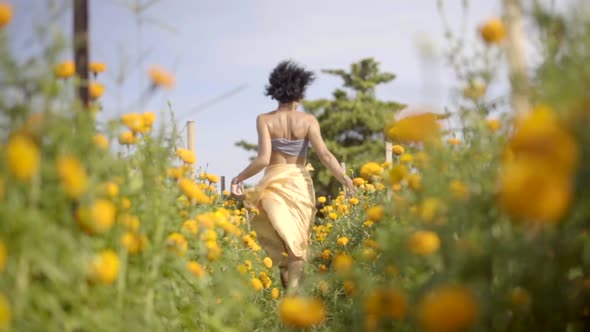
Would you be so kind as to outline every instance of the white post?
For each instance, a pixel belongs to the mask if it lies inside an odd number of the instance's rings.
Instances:
[[[385,161],[388,163],[392,163],[393,158],[392,157],[392,142],[386,140],[385,145]]]
[[[530,105],[527,96],[529,86],[526,71],[525,39],[522,28],[522,8],[520,0],[504,0],[504,9],[506,18],[507,30],[507,38],[506,50],[509,66],[510,74],[510,78],[512,85],[512,91],[511,102],[513,109],[517,116],[526,115],[530,109]]]

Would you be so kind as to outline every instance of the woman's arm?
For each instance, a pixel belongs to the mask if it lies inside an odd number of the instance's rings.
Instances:
[[[312,147],[319,158],[323,165],[327,167],[334,177],[347,189],[353,193],[356,189],[351,180],[342,169],[340,164],[334,155],[328,150],[322,137],[319,124],[316,118],[312,116],[312,123],[309,130],[308,135]]]
[[[262,115],[258,115],[256,122],[257,123],[258,143],[258,157],[254,160],[240,173],[236,177],[232,179],[232,184],[240,183],[251,177],[255,175],[265,168],[270,162],[271,150],[272,149],[271,144],[270,134],[267,126],[262,119]]]

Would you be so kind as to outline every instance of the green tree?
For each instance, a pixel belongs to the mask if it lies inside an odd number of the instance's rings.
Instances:
[[[337,88],[330,99],[304,100],[302,104],[305,111],[314,115],[318,118],[324,140],[329,149],[341,162],[345,162],[348,169],[356,169],[363,164],[369,161],[378,161],[384,159],[384,124],[404,105],[391,101],[381,101],[376,98],[375,91],[378,85],[390,82],[395,78],[395,74],[379,72],[379,62],[371,58],[367,58],[352,64],[348,72],[342,69],[334,70],[322,70],[323,73],[339,76],[343,81],[343,88]],[[308,158],[315,170],[311,173],[317,193],[321,195],[332,195],[337,194],[340,187],[338,182],[321,163],[319,158],[312,152]],[[242,141],[234,143],[248,151],[257,151],[257,145]]]

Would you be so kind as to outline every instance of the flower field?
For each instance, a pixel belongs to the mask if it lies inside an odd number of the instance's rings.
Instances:
[[[497,116],[485,90],[494,78],[494,63],[470,67],[458,113],[461,131],[448,129],[448,114],[422,113],[394,119],[384,127],[384,134],[393,144],[393,161],[376,160],[349,170],[359,191],[354,196],[316,197],[320,212],[311,232],[312,251],[299,294],[284,297],[277,269],[258,244],[255,232],[250,231],[250,219],[259,211],[246,209],[219,188],[219,176],[195,170],[195,154],[182,147],[172,118],[165,113],[134,109],[98,129],[95,120],[103,94],[109,93],[99,81],[107,66],[99,62],[91,63],[90,105],[83,107],[72,91],[80,84],[72,61],[58,62],[54,53],[24,65],[12,58],[4,31],[0,30],[0,68],[2,74],[0,148],[0,331],[417,331],[436,332],[477,331],[587,331],[590,327],[590,134],[589,63],[590,16],[560,16],[562,26],[571,27],[554,41],[555,21],[536,13],[529,15],[541,32],[545,58],[530,81],[530,108],[525,113],[507,112]],[[481,47],[486,56],[505,53],[507,29],[501,19],[481,23]],[[163,68],[153,67],[144,74],[148,92],[174,87],[174,78]],[[0,5],[0,29],[12,23],[10,5]]]

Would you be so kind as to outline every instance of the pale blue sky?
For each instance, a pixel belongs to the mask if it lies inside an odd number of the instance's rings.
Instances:
[[[453,106],[450,89],[456,87],[453,72],[443,68],[440,54],[446,46],[443,34],[443,25],[434,0],[401,1],[397,0],[309,0],[287,1],[265,0],[163,0],[146,11],[145,16],[163,23],[171,30],[147,23],[138,31],[134,15],[121,3],[134,3],[134,0],[91,0],[91,60],[106,62],[109,73],[98,79],[108,86],[103,100],[106,110],[99,116],[101,121],[119,115],[123,112],[165,109],[167,100],[171,102],[182,128],[186,120],[195,120],[197,128],[196,142],[198,166],[208,166],[210,172],[227,176],[229,180],[247,165],[249,154],[233,145],[240,139],[256,142],[255,115],[274,109],[276,103],[262,94],[269,73],[280,60],[291,58],[313,70],[343,68],[365,57],[373,57],[381,63],[381,69],[397,74],[396,80],[378,90],[378,97],[413,105]],[[46,0],[12,0],[15,16],[9,36],[16,53],[28,51],[24,41],[32,35],[32,21],[39,23],[47,16]],[[145,109],[120,109],[120,105],[128,105],[139,93],[139,86],[147,84],[145,73],[150,64],[158,64],[171,70],[176,76],[176,89],[161,93],[151,99]],[[471,1],[466,29],[468,38],[476,42],[476,28],[484,19],[501,14],[499,1]],[[341,84],[337,78],[318,73],[318,78],[308,91],[308,98],[328,97]],[[446,0],[445,13],[452,27],[459,31],[462,14],[461,0]],[[218,103],[201,113],[191,113],[194,107],[243,84],[248,84],[241,92]],[[439,57],[428,67],[421,66],[418,40],[428,39]],[[114,78],[120,68],[125,68],[128,78],[122,89],[115,89]],[[60,21],[59,26],[69,33],[71,17],[68,12]],[[138,47],[148,52],[144,61],[138,63]],[[246,182],[251,183],[259,179],[259,175]],[[62,59],[70,59],[68,52]]]

